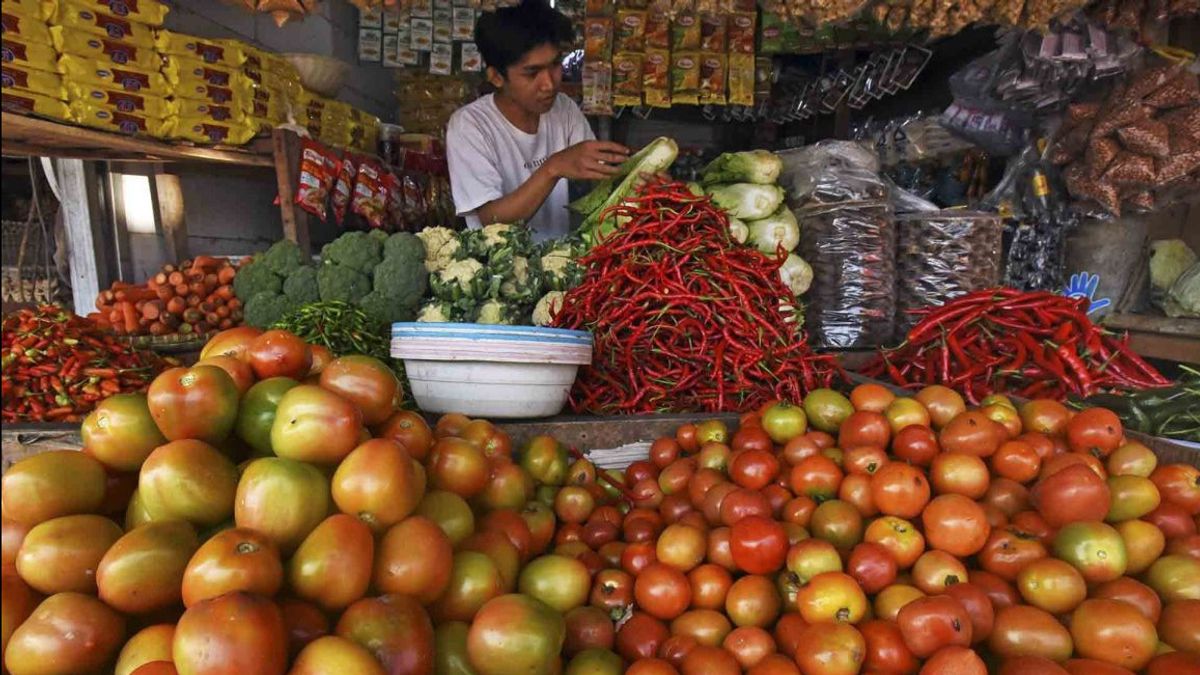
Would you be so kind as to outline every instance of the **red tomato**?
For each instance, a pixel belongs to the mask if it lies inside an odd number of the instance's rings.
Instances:
[[[968,411],[955,416],[939,433],[939,444],[944,452],[958,452],[984,457],[990,457],[1008,437],[1007,429],[980,411]]]
[[[987,669],[982,659],[972,650],[961,646],[951,645],[938,650],[923,666],[920,672],[923,675],[987,675]]]
[[[1177,463],[1158,467],[1151,473],[1150,478],[1158,488],[1163,501],[1169,502],[1181,507],[1191,515],[1200,514],[1200,468],[1181,463]]]
[[[1102,521],[1109,511],[1111,500],[1109,488],[1105,481],[1086,466],[1074,465],[1063,469],[1038,481],[1032,491],[1032,497],[1039,513],[1051,527],[1060,527],[1068,523],[1078,521]]]
[[[688,580],[692,596],[692,606],[696,608],[717,610],[724,607],[728,593],[733,583],[730,573],[724,568],[716,564],[708,563],[692,569],[688,574]]]
[[[201,602],[188,609],[178,621],[173,646],[173,662],[183,673],[257,673],[282,675],[287,667],[287,635],[281,613],[273,602],[261,596],[236,591]]]
[[[660,646],[669,636],[669,631],[666,625],[652,616],[644,612],[634,611],[628,620],[617,629],[615,642],[616,652],[628,661],[634,661],[651,658],[657,653]]]
[[[740,675],[742,669],[732,654],[716,646],[699,645],[688,653],[683,659],[680,670],[683,675]]]
[[[969,581],[973,584],[980,587],[988,596],[992,603],[994,609],[997,613],[1002,609],[1019,603],[1021,599],[1015,588],[1006,580],[990,572],[982,570],[972,570],[969,574]]]
[[[818,501],[833,498],[843,477],[841,469],[829,458],[822,455],[814,455],[793,466],[790,476],[790,485],[794,493],[799,496],[807,496]]]
[[[859,584],[867,594],[873,595],[896,581],[897,567],[896,562],[889,551],[880,544],[869,542],[863,542],[854,547],[846,563],[846,570]]]
[[[992,531],[978,556],[979,563],[982,568],[1009,581],[1015,580],[1019,572],[1030,562],[1044,558],[1048,555],[1047,550],[1038,537],[1010,525],[1010,526]]]
[[[855,627],[845,623],[830,623],[811,624],[801,632],[797,642],[795,653],[796,662],[804,673],[820,673],[824,675],[852,675],[860,671],[866,655],[866,643],[864,637]]]
[[[922,520],[929,545],[933,548],[945,551],[960,557],[970,556],[982,549],[990,533],[990,528],[983,510],[977,503],[968,498],[958,494],[946,494],[934,498],[926,507],[922,515]]]
[[[1066,433],[1068,445],[1073,452],[1086,453],[1105,458],[1121,445],[1124,434],[1120,419],[1116,414],[1105,408],[1094,407],[1085,409],[1075,414],[1066,424]]]
[[[866,596],[852,577],[840,572],[824,572],[813,577],[800,590],[797,600],[798,608],[803,619],[808,623],[829,622],[842,622],[857,623],[865,615],[868,605]]]
[[[952,453],[946,452],[935,457],[929,471],[931,483],[935,493],[940,494],[950,493],[963,495],[972,499],[979,499],[985,495],[990,484],[990,477],[986,463],[978,456],[961,453]]]
[[[930,498],[930,485],[924,474],[917,468],[901,462],[891,462],[878,470],[872,477],[872,500],[881,513],[904,518],[912,518],[921,513]]]
[[[747,516],[732,526],[730,532],[730,547],[734,562],[742,570],[752,574],[768,574],[776,572],[783,566],[788,550],[788,539],[785,530],[778,522],[762,516]]]
[[[898,569],[903,570],[910,568],[919,558],[925,550],[925,539],[919,530],[907,520],[893,516],[884,516],[871,521],[864,533],[864,541],[877,543],[887,549],[897,563]]]
[[[283,330],[269,330],[256,337],[248,346],[246,354],[250,365],[259,379],[265,379],[280,376],[300,380],[307,376],[312,366],[312,353],[310,347],[302,340],[290,332]]]
[[[886,417],[881,413],[860,410],[853,413],[844,420],[839,428],[838,439],[838,447],[847,448],[862,446],[873,446],[883,448],[887,447],[891,437],[891,427]]]
[[[780,467],[779,462],[770,450],[756,447],[741,452],[735,457],[730,466],[730,476],[733,481],[744,488],[752,490],[760,490],[772,482],[778,474]]]
[[[1077,654],[1083,657],[1096,659],[1134,670],[1142,669],[1155,654],[1158,642],[1155,626],[1137,607],[1123,601],[1104,599],[1088,599],[1076,608],[1071,617],[1070,629]]]
[[[973,625],[970,616],[958,599],[943,595],[918,598],[901,608],[896,620],[905,643],[917,658],[927,658],[944,647],[952,645],[969,647],[972,641]]]
[[[724,607],[725,613],[736,626],[751,626],[764,627],[773,624],[778,616],[781,608],[781,600],[774,583],[766,577],[758,575],[747,575],[737,580],[729,587]]]
[[[652,463],[660,469],[665,468],[680,457],[682,450],[678,442],[674,438],[666,437],[662,437],[655,440],[652,444],[649,453],[649,458]]]
[[[900,430],[896,435],[892,443],[892,452],[898,459],[909,462],[918,466],[928,466],[940,451],[940,447],[935,432],[929,427],[925,425],[910,425]]]
[[[865,641],[866,652],[862,667],[867,672],[894,673],[898,674],[913,673],[917,671],[919,662],[904,642],[903,635],[895,622],[876,619],[863,622],[859,627]]]
[[[656,618],[664,620],[673,619],[683,613],[691,603],[691,588],[685,575],[679,570],[661,563],[653,563],[636,576],[634,588],[635,599],[641,609]]]
[[[979,586],[966,581],[958,584],[952,584],[945,589],[944,594],[954,598],[960,602],[971,618],[972,626],[972,643],[977,644],[985,641],[991,634],[994,623],[994,609],[988,594]]]

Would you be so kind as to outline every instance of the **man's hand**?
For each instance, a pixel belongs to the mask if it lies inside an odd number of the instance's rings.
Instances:
[[[557,178],[565,178],[575,180],[600,180],[617,174],[619,165],[629,157],[629,149],[617,143],[593,140],[579,143],[552,155],[544,165]]]

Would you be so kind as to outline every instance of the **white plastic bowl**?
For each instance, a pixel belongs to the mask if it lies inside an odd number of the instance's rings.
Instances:
[[[470,416],[503,419],[548,417],[558,414],[563,409],[580,365],[591,364],[592,336],[587,332],[535,327],[442,323],[395,323],[392,329],[391,356],[403,360],[414,398],[422,410],[433,413],[459,412]]]

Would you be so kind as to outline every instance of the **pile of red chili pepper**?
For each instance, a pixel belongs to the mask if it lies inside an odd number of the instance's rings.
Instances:
[[[1005,287],[971,293],[935,308],[922,310],[923,318],[910,330],[904,343],[893,349],[885,349],[861,371],[864,375],[889,378],[898,385],[916,388],[930,384],[941,384],[960,391],[972,405],[993,393],[1006,393],[1028,398],[1066,399],[1069,394],[1084,398],[1097,392],[1118,392],[1166,386],[1172,383],[1131,349],[1127,337],[1120,338],[1091,322],[1086,315],[1088,301],[1047,292],[1023,292]]]
[[[102,399],[117,393],[144,390],[158,373],[168,365],[153,353],[135,350],[92,322],[54,305],[43,305],[33,309],[23,309],[5,316],[0,333],[0,361],[2,365],[2,418],[4,422],[78,422]]]
[[[607,414],[627,413],[748,410],[774,398],[797,401],[809,390],[830,385],[834,378],[844,376],[835,358],[813,353],[785,307],[793,298],[777,272],[782,262],[730,239],[727,215],[708,198],[695,196],[683,183],[658,181],[648,183],[634,196],[604,214],[623,224],[579,261],[585,270],[583,283],[567,293],[553,325],[591,331],[595,341],[593,363],[581,371],[570,399],[573,410]]]

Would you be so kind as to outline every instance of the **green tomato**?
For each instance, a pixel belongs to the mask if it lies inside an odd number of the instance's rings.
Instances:
[[[624,672],[622,661],[620,657],[610,650],[598,648],[591,648],[579,652],[570,662],[566,670],[566,675],[618,675]]]
[[[439,675],[475,675],[475,671],[470,665],[467,653],[467,638],[469,627],[467,623],[459,621],[451,621],[439,625],[435,630],[435,672]]]
[[[246,393],[242,399],[235,427],[235,434],[249,445],[257,456],[272,456],[273,452],[270,438],[278,404],[286,392],[299,384],[296,380],[285,377],[273,377],[256,383]]]
[[[1113,580],[1125,574],[1128,562],[1127,550],[1123,539],[1116,529],[1106,524],[1093,521],[1081,521],[1070,523],[1062,527],[1055,536],[1053,544],[1054,556],[1074,566],[1089,584],[1101,583]]]
[[[521,455],[520,464],[538,483],[545,485],[562,485],[565,481],[569,464],[567,450],[554,438],[547,436],[539,436],[530,440]]]

